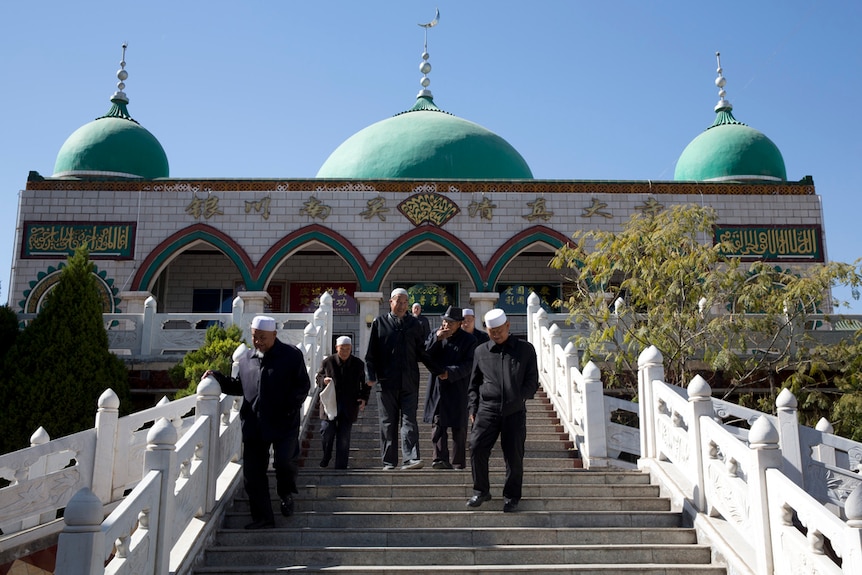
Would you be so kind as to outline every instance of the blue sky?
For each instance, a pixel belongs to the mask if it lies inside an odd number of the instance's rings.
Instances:
[[[431,88],[437,106],[498,133],[522,153],[537,179],[672,180],[676,160],[687,144],[712,122],[717,99],[715,51],[721,52],[728,99],[737,119],[765,133],[782,151],[790,181],[812,175],[824,207],[828,256],[849,263],[862,256],[862,178],[855,170],[862,160],[858,103],[862,89],[862,2],[830,0],[629,1],[538,0],[529,3],[504,0],[233,1],[201,0],[126,2],[28,0],[0,2],[0,301],[7,301],[18,196],[31,169],[50,176],[59,147],[75,129],[108,111],[123,43],[128,41],[126,90],[131,115],[158,138],[168,154],[172,177],[251,178],[312,177],[336,146],[359,129],[411,107],[419,88],[423,32],[416,23],[430,21],[439,7],[441,23],[428,33]],[[835,294],[852,302],[848,312],[862,313],[862,302],[851,300],[849,290]]]

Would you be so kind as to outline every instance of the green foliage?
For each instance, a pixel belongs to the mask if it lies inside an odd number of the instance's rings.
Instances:
[[[86,247],[81,247],[70,257],[55,287],[50,291],[40,312],[18,336],[15,343],[6,355],[3,368],[4,379],[0,398],[7,414],[0,420],[0,446],[4,452],[26,447],[33,432],[41,425],[53,439],[90,428],[94,425],[98,398],[109,387],[120,397],[122,409],[128,400],[128,375],[124,362],[108,350],[108,337],[104,326],[102,302]]]
[[[185,385],[187,386],[176,393],[175,400],[195,393],[197,385],[205,371],[209,370],[220,371],[229,375],[232,364],[232,354],[242,342],[242,329],[235,325],[231,325],[226,328],[216,325],[208,327],[205,337],[205,342],[201,348],[187,353],[182,361],[168,371],[171,381],[178,385]]]
[[[574,235],[574,245],[559,248],[550,266],[567,271],[570,288],[564,299],[572,322],[589,326],[575,343],[585,349],[585,361],[591,358],[606,369],[635,373],[638,355],[649,345],[655,345],[664,355],[667,381],[686,382],[698,371],[720,371],[733,388],[752,385],[777,385],[779,374],[808,370],[805,355],[809,346],[801,326],[835,284],[859,286],[862,278],[853,265],[836,263],[808,266],[803,277],[759,261],[746,266],[737,259],[722,255],[733,250],[712,240],[717,217],[714,209],[695,205],[678,205],[654,214],[635,214],[620,233],[601,231],[579,232]],[[822,398],[811,397],[812,407],[824,404]],[[624,303],[617,308],[612,304],[619,298]],[[622,384],[627,379],[615,378],[614,383]]]
[[[19,321],[16,313],[7,304],[0,307],[0,365],[2,365],[2,360],[8,351],[14,344],[19,333]]]

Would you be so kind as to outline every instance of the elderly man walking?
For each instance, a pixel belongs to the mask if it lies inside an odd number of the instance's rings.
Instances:
[[[484,316],[490,340],[476,348],[468,392],[470,420],[473,424],[470,440],[473,495],[466,504],[470,507],[478,507],[491,499],[489,475],[489,460],[491,451],[499,436],[506,468],[505,483],[503,487],[504,512],[516,511],[522,495],[524,453],[526,434],[526,400],[533,398],[538,388],[537,356],[532,345],[510,334],[510,324],[503,310],[493,309]]]
[[[430,360],[425,350],[421,324],[408,312],[408,292],[402,288],[396,288],[390,293],[390,312],[376,318],[372,324],[365,358],[368,386],[376,386],[379,410],[382,461],[384,470],[393,470],[399,465],[397,435],[400,427],[401,451],[401,470],[420,469],[424,464],[420,457],[418,442],[418,426],[417,417],[419,386],[419,376],[418,361],[422,361],[432,373],[440,372]]]
[[[272,317],[256,316],[250,325],[254,351],[241,344],[233,354],[235,370],[229,377],[217,371],[206,371],[203,377],[213,376],[226,394],[244,396],[240,411],[243,446],[243,470],[244,486],[249,498],[252,520],[245,529],[259,529],[273,527],[274,523],[267,473],[270,461],[270,448],[274,452],[273,464],[276,474],[277,492],[281,500],[280,510],[283,515],[290,516],[294,511],[293,493],[297,493],[296,481],[300,451],[299,434],[301,408],[311,386],[302,353],[297,347],[281,342],[276,336],[276,322]]]

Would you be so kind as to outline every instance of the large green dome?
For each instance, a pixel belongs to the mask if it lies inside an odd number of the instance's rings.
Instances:
[[[443,179],[533,179],[532,172],[523,157],[504,139],[483,127],[440,110],[430,97],[421,95],[410,110],[374,124],[356,133],[341,144],[322,165],[317,174],[317,178],[373,179],[396,178]]]
[[[164,178],[169,176],[168,160],[164,150],[157,139],[128,115],[123,102],[116,102],[107,115],[82,126],[70,135],[57,154],[53,177],[104,178],[141,178],[145,179]]]
[[[786,180],[786,171],[782,154],[776,145],[762,133],[735,120],[729,109],[719,110],[715,123],[693,140],[683,151],[677,162],[674,176],[674,180],[717,181],[781,181]]]

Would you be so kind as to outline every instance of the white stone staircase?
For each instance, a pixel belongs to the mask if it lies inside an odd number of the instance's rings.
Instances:
[[[353,573],[513,574],[517,573],[638,574],[643,575],[726,574],[724,566],[711,564],[711,548],[698,544],[694,530],[681,527],[682,517],[643,473],[631,471],[584,471],[542,391],[528,405],[528,426],[523,497],[517,513],[502,513],[503,463],[498,444],[491,456],[492,500],[475,510],[465,506],[472,492],[470,471],[430,469],[430,426],[420,424],[420,448],[426,459],[424,470],[382,471],[380,463],[376,399],[373,392],[370,404],[354,426],[349,470],[320,469],[321,450],[317,422],[313,424],[304,445],[295,515],[287,519],[277,514],[274,530],[246,531],[241,527],[250,520],[246,496],[240,489],[212,545],[205,550],[195,574]],[[277,501],[272,476],[273,500]]]

